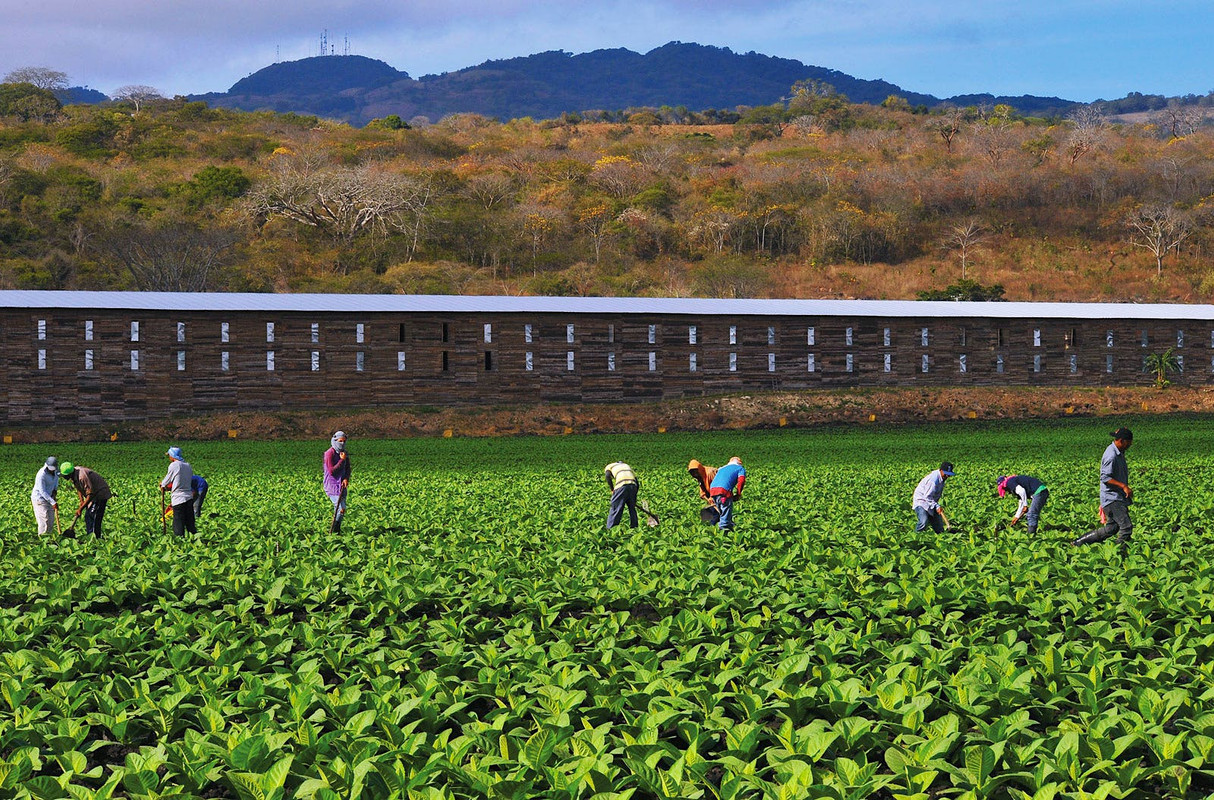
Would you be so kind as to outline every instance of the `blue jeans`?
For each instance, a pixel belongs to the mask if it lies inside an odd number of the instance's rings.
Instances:
[[[1027,529],[1028,533],[1032,534],[1036,532],[1039,523],[1040,515],[1048,500],[1049,494],[1049,490],[1044,488],[1032,496],[1025,517]]]
[[[634,483],[621,485],[613,491],[606,526],[609,529],[621,523],[625,508],[629,511],[630,528],[638,528],[637,503],[638,484]]]
[[[944,529],[943,517],[936,511],[931,511],[922,507],[915,507],[914,510],[918,519],[915,529],[916,532],[921,532],[930,526],[935,533],[942,533]]]
[[[733,528],[732,507],[733,509],[733,497],[729,495],[716,495],[711,498],[719,514],[718,528],[722,530],[728,530]]]

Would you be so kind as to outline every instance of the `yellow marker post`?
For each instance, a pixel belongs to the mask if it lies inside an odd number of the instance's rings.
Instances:
[[[238,434],[238,429],[228,429],[227,434],[228,438],[233,439],[237,438]]]
[[[967,415],[966,415],[968,419],[976,419],[978,415],[976,411],[972,411],[967,412]]]
[[[572,427],[568,426],[564,426],[563,431],[563,435],[568,435],[572,433],[573,431]]]
[[[784,428],[787,424],[787,418],[783,416],[779,418],[779,426]]]
[[[443,432],[443,438],[453,438],[453,429],[445,429]]]
[[[667,428],[664,426],[659,426],[657,430],[658,434],[663,434],[667,432]]]
[[[13,444],[13,436],[10,434],[5,434],[3,437],[3,444]]]
[[[876,418],[876,414],[870,414],[868,418],[869,423],[870,422],[875,422]]]

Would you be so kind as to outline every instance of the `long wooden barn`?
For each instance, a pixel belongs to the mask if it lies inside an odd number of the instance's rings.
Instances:
[[[1144,358],[1173,347],[1181,367],[1176,382],[1214,384],[1214,305],[531,297],[4,291],[0,293],[0,393],[6,424],[121,422],[156,416],[227,411],[567,401],[638,401],[730,392],[860,386],[971,385],[1127,385],[1144,383]]]

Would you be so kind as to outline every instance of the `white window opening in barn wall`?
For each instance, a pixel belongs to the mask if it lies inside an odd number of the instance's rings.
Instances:
[[[1178,330],[1176,334],[1176,348],[1184,348],[1184,330]]]
[[[807,360],[807,372],[811,373],[815,372],[815,353],[809,353]]]
[[[883,360],[883,371],[886,373],[890,373],[892,370],[892,355],[889,353],[885,353]]]
[[[815,346],[815,327],[807,327],[807,346]]]
[[[849,353],[845,355],[845,371],[851,373],[854,369],[854,359],[853,354]]]
[[[853,341],[853,328],[848,326],[845,330],[845,346],[852,346],[854,342]]]
[[[221,371],[226,372],[230,370],[230,362],[229,351],[221,351]]]
[[[94,360],[93,355],[94,351],[91,349],[86,349],[84,352],[84,369],[90,371],[94,369],[93,362]]]
[[[648,354],[648,371],[656,371],[656,352],[650,351]]]
[[[1177,355],[1176,359],[1177,363],[1177,371],[1181,373],[1185,372],[1184,371],[1184,357],[1181,355]]]
[[[363,323],[357,323],[355,330],[355,343],[361,344],[365,342],[365,327]]]
[[[929,373],[929,358],[928,354],[923,354],[921,362],[921,373]]]
[[[737,352],[729,352],[729,364],[728,368],[730,372],[737,372]]]
[[[996,372],[1000,374],[1004,373],[1004,358],[1001,354],[996,356]]]
[[[140,350],[130,350],[130,369],[137,372],[140,368]]]
[[[697,354],[693,352],[689,354],[689,372],[697,372]]]
[[[486,322],[483,327],[484,334],[483,337],[484,343],[492,343],[492,324]]]
[[[530,350],[525,353],[525,371],[533,371],[533,354]]]
[[[1106,332],[1106,345],[1109,349],[1114,347],[1114,332],[1110,330]]]
[[[275,340],[275,323],[271,322],[266,322],[266,343],[273,343]]]
[[[572,323],[566,326],[566,339],[567,343],[575,343],[575,327]]]
[[[769,326],[767,329],[767,344],[770,346],[775,345],[776,341],[776,330],[774,326]]]
[[[575,371],[575,355],[574,351],[567,351],[567,355],[566,362],[567,371]],[[570,326],[570,330],[572,330],[572,326]]]
[[[37,323],[37,340],[46,340],[47,336],[47,325],[45,319],[39,319]]]
[[[891,329],[887,327],[883,329],[883,346],[887,347],[891,346]]]
[[[1040,329],[1033,329],[1033,347],[1041,347],[1041,333]]]
[[[47,362],[46,353],[46,349],[39,349],[37,352],[37,365],[39,370],[45,370]]]
[[[137,320],[130,323],[130,342],[139,342],[140,324]]]
[[[184,343],[186,340],[186,322],[177,322],[177,343]]]
[[[220,328],[220,337],[221,343],[229,343],[229,323],[223,321]]]
[[[365,365],[365,359],[363,350],[355,353],[355,370],[358,372],[363,372]]]
[[[921,346],[925,347],[929,346],[929,329],[925,327],[921,329]]]
[[[648,325],[648,338],[647,340],[649,344],[656,344],[656,325]]]
[[[266,360],[266,371],[275,371],[275,351],[267,351]]]
[[[1070,356],[1069,366],[1071,374],[1077,374],[1078,371],[1077,354],[1072,353]]]
[[[1039,373],[1041,370],[1041,358],[1039,354],[1033,356],[1033,369],[1034,373]]]
[[[967,373],[967,354],[959,354],[959,371],[962,375]]]
[[[316,350],[312,350],[310,354],[310,365],[311,371],[316,372],[320,371],[320,351]]]
[[[397,371],[406,371],[406,351],[397,351]]]
[[[310,342],[316,344],[320,342],[320,328],[319,323],[311,323],[310,328]]]
[[[608,371],[615,371],[616,367],[616,362],[615,353],[616,352],[612,351],[607,354],[608,358],[607,361],[607,365]]]
[[[94,329],[93,324],[93,320],[85,320],[84,325],[84,337],[85,341],[93,341],[93,333]]]
[[[689,344],[693,345],[697,345],[697,326],[689,326],[688,331]]]
[[[729,345],[736,345],[737,341],[737,328],[734,324],[729,327]],[[1214,336],[1212,336],[1212,340],[1214,340]]]
[[[776,358],[775,353],[768,353],[768,372],[775,372],[776,368]]]
[[[533,343],[533,329],[531,324],[524,324],[524,343]]]
[[[186,367],[186,351],[177,351],[177,371],[185,371]]]
[[[1106,373],[1113,373],[1113,356],[1109,354],[1106,358]]]

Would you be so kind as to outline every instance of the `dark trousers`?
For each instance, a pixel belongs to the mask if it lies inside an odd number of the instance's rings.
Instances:
[[[638,487],[636,483],[622,484],[613,491],[608,515],[605,526],[609,529],[622,522],[625,506],[629,513],[630,527],[634,528],[638,527],[637,502]]]
[[[83,515],[84,519],[86,532],[93,534],[97,538],[102,538],[102,525],[108,498],[94,501],[85,506]]]
[[[1128,542],[1132,535],[1133,526],[1129,516],[1127,504],[1123,501],[1113,501],[1103,507],[1108,523],[1096,529],[1074,541],[1078,545],[1101,542],[1117,534],[1118,542],[1124,544]]]
[[[1045,506],[1048,500],[1049,494],[1048,489],[1043,489],[1031,497],[1025,516],[1027,530],[1029,534],[1035,533],[1039,523],[1041,511]]]
[[[173,526],[174,534],[179,537],[184,537],[187,530],[192,534],[197,533],[194,515],[194,507],[192,499],[183,503],[173,505]]]
[[[930,526],[935,533],[943,533],[944,529],[944,523],[943,518],[938,511],[930,510],[920,506],[914,508],[917,517],[916,532],[921,532],[926,530]]]
[[[204,489],[195,494],[193,501],[193,508],[195,520],[201,519],[203,505],[206,497],[208,489]]]

